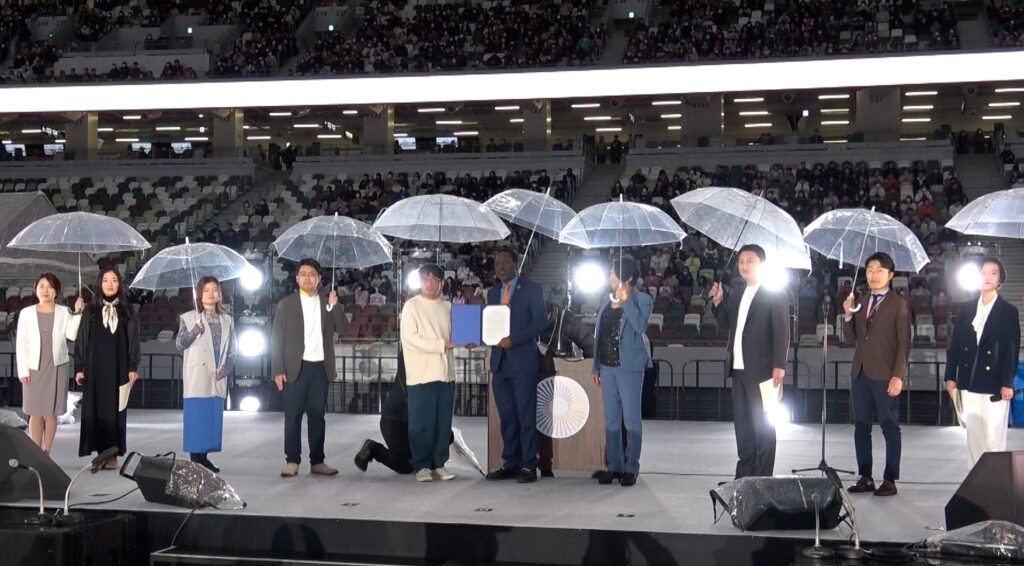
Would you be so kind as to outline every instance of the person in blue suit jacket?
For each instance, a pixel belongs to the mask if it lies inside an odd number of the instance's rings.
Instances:
[[[623,487],[635,485],[638,476],[642,437],[641,404],[644,372],[652,363],[645,335],[653,309],[653,297],[636,289],[640,273],[636,262],[629,257],[611,262],[610,279],[612,297],[603,300],[595,330],[595,351],[592,380],[602,389],[606,434],[606,456],[607,470],[598,476],[599,484],[609,484],[618,479]],[[626,446],[624,454],[622,432],[623,421],[626,429]]]
[[[998,290],[1006,280],[1006,271],[1001,261],[995,258],[985,258],[981,265],[981,293],[978,300],[965,303],[959,311],[947,350],[945,379],[950,395],[956,398],[958,389],[967,436],[969,468],[973,468],[985,451],[1006,451],[1009,403],[1014,393],[1013,387],[1020,347],[1020,326],[1017,308],[999,295]]]
[[[537,384],[540,367],[540,356],[537,344],[538,336],[546,329],[548,322],[542,287],[517,274],[518,257],[515,251],[504,247],[495,254],[494,265],[499,282],[490,289],[487,296],[487,305],[507,305],[511,310],[510,334],[492,349],[490,364],[492,375],[492,389],[499,416],[503,447],[503,464],[501,468],[488,474],[487,480],[516,479],[518,483],[531,483],[537,480],[538,449],[536,423]]]

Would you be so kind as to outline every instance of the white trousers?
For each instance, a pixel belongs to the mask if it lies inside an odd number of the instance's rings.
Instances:
[[[1005,451],[1007,435],[1009,410],[1010,405],[1008,401],[1001,400],[996,402],[991,402],[989,394],[983,394],[960,390],[964,421],[966,426],[969,470],[973,468],[985,451]]]

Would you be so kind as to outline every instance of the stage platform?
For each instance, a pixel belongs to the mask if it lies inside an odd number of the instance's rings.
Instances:
[[[327,414],[327,462],[342,470],[335,478],[311,476],[305,461],[298,479],[281,479],[283,414],[230,412],[225,417],[223,453],[210,455],[224,477],[249,504],[243,511],[198,510],[178,536],[178,546],[221,556],[342,557],[355,563],[550,564],[788,564],[796,549],[808,544],[812,531],[742,533],[725,517],[715,524],[709,491],[720,481],[731,479],[736,457],[731,422],[646,421],[640,480],[635,487],[601,486],[584,474],[564,474],[529,485],[488,481],[459,459],[452,462],[459,479],[449,482],[418,483],[410,476],[398,476],[374,462],[364,474],[351,461],[364,438],[379,438],[376,415]],[[944,526],[943,507],[967,474],[964,431],[953,427],[904,426],[902,476],[897,497],[856,496],[855,501],[864,544],[901,545],[931,536]],[[138,518],[144,548],[153,551],[166,547],[189,510],[148,503],[137,491],[113,503],[88,507],[94,512],[129,512]],[[130,410],[128,448],[149,455],[181,449],[181,413],[176,411]],[[792,468],[816,466],[820,457],[820,427],[796,423],[780,428],[776,474],[788,473]],[[133,488],[135,483],[108,471],[82,477],[74,492],[72,503],[94,503],[112,499]],[[855,469],[852,425],[830,425],[827,439],[828,461],[837,468]],[[78,425],[60,427],[53,450],[54,459],[71,474],[86,461],[77,457]],[[486,457],[486,419],[466,416],[455,421],[482,462]],[[876,427],[875,444],[876,478],[884,463],[884,441]],[[1024,449],[1024,432],[1010,430],[1009,449]],[[823,535],[833,542],[849,538],[850,530],[842,526]]]

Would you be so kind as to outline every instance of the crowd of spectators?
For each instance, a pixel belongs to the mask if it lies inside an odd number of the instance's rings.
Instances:
[[[308,0],[272,3],[258,0],[247,0],[231,3],[220,0],[211,4],[211,23],[240,23],[246,31],[220,56],[211,73],[218,76],[261,76],[276,73],[284,62],[298,53],[297,29],[311,6]]]
[[[740,2],[725,0],[702,0],[694,2],[670,2],[669,13],[654,26],[639,20],[629,37],[623,61],[628,64],[667,60],[676,61],[693,61],[710,59],[804,57],[857,53],[872,53],[922,49],[959,49],[955,15],[950,7],[926,7],[913,0],[870,0],[854,3],[843,0],[828,0],[820,2],[773,2],[774,9],[766,11],[766,0],[747,0]]]
[[[994,45],[998,47],[1021,47],[1024,43],[1024,10],[1017,0],[989,0],[986,4],[986,17],[992,36]]]
[[[173,62],[167,61],[159,76],[135,62],[130,65],[124,60],[120,65],[112,64],[110,69],[103,73],[94,68],[84,67],[80,70],[72,67],[67,70],[56,70],[52,68],[52,62],[44,69],[42,63],[28,67],[28,73],[20,67],[10,69],[0,80],[5,83],[19,84],[34,83],[85,83],[123,81],[143,81],[176,79],[181,80],[189,80],[197,78],[197,73],[194,68],[185,66],[177,58]],[[33,55],[33,57],[44,57],[44,55]],[[57,61],[55,56],[53,62]]]
[[[488,8],[476,3],[444,3],[415,5],[411,17],[405,17],[406,3],[402,0],[367,0],[362,7],[363,19],[350,38],[334,33],[324,34],[313,47],[303,54],[294,71],[298,75],[347,74],[378,72],[456,70],[470,68],[499,68],[589,64],[595,62],[605,45],[606,27],[591,25],[590,10],[593,0],[575,0],[564,2],[544,2],[540,1],[497,3]]]

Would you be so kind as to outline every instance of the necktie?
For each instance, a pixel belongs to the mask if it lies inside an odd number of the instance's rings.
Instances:
[[[501,305],[508,305],[510,301],[510,285],[506,283],[507,284],[503,284],[501,300]]]
[[[869,307],[867,314],[867,318],[871,319],[875,313],[880,303],[884,298],[885,294],[872,294]]]

